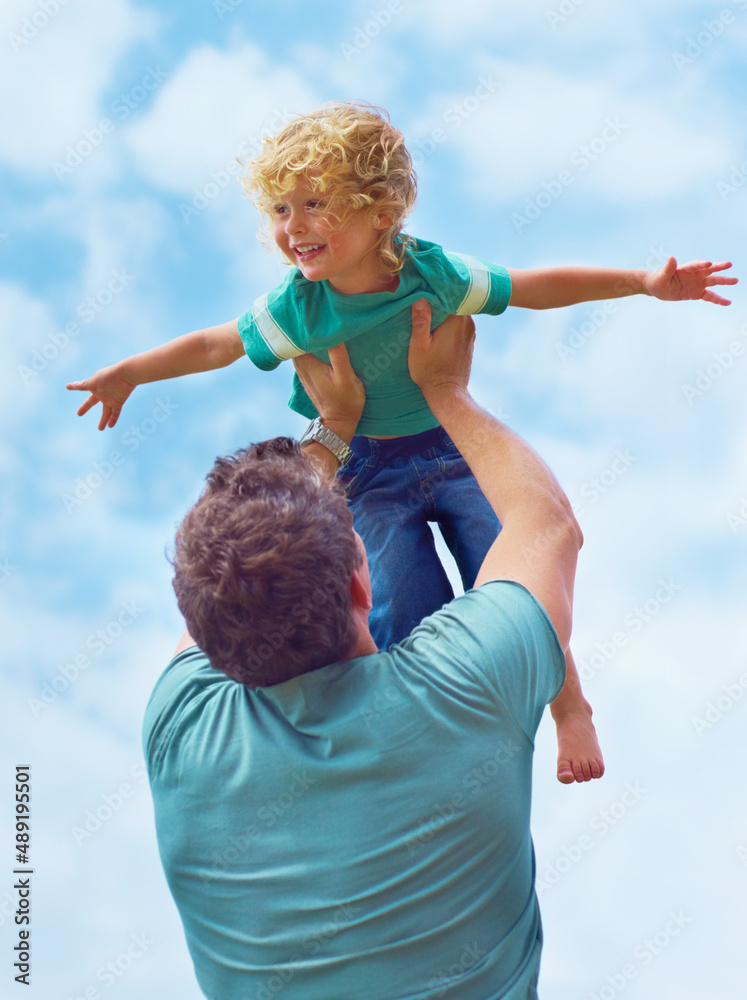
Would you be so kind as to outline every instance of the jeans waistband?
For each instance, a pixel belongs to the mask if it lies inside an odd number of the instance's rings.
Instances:
[[[443,429],[439,426],[420,433],[388,439],[378,439],[360,435],[354,436],[349,446],[356,458],[367,458],[376,455],[381,460],[386,463],[398,458],[405,458],[417,454],[421,454],[431,449],[444,447],[450,440]]]

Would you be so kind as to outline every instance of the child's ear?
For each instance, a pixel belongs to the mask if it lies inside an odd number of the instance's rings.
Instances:
[[[374,228],[379,231],[383,230],[390,227],[392,223],[392,219],[390,215],[386,213],[374,214],[372,217],[372,223]]]

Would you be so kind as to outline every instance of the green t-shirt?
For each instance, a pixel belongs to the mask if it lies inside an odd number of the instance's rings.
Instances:
[[[405,641],[378,653],[318,669],[278,685],[250,690],[212,668],[202,651],[192,646],[173,660],[155,686],[144,720],[144,747],[153,797],[158,843],[165,874],[180,914],[199,985],[210,1000],[284,997],[301,1000],[431,1000],[448,995],[463,1000],[533,1000],[542,941],[530,825],[531,772],[534,736],[546,704],[557,696],[564,679],[564,657],[547,614],[527,590],[514,582],[496,581],[465,593],[422,622]]]
[[[421,297],[430,300],[433,328],[451,314],[503,313],[509,302],[512,287],[507,269],[470,256],[444,252],[439,245],[416,239],[406,252],[396,291],[351,295],[341,294],[327,281],[310,282],[294,267],[280,286],[260,297],[239,320],[239,329],[248,357],[262,370],[273,370],[281,361],[309,352],[328,362],[327,349],[345,341],[353,367],[366,388],[366,401],[357,433],[379,435],[408,435],[438,426],[422,394],[409,375],[407,359],[411,327],[411,306]],[[289,407],[311,419],[318,414],[296,375]]]

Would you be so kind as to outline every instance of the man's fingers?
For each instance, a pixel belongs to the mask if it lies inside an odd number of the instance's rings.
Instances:
[[[295,368],[302,380],[304,373],[311,373],[312,369],[324,363],[313,355],[308,353],[297,356],[292,359]]]
[[[341,369],[343,370],[351,368],[347,349],[345,343],[340,344],[328,349],[328,353],[331,366],[335,369]]]
[[[426,343],[431,331],[431,312],[430,303],[424,299],[413,304],[412,311],[412,336],[418,346],[422,346]]]

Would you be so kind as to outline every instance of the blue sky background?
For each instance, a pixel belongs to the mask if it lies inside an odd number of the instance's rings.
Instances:
[[[370,3],[173,2],[9,0],[0,15],[0,317],[3,324],[0,595],[4,645],[0,865],[0,993],[12,995],[12,780],[16,763],[33,766],[33,984],[25,996],[119,1000],[199,997],[178,918],[160,869],[139,742],[146,699],[182,631],[164,553],[215,456],[277,433],[299,434],[306,422],[285,407],[292,371],[259,372],[244,360],[227,370],[137,389],[116,428],[102,434],[63,385],[137,350],[238,315],[285,273],[281,263],[255,240],[257,218],[228,167],[281,120],[330,99],[364,99],[387,108],[418,162],[420,198],[408,229],[422,238],[518,268],[565,263],[654,268],[668,257],[729,259],[745,281],[747,0],[610,3],[605,0],[428,0]],[[747,313],[741,284],[730,307],[633,299],[480,320],[472,387],[478,400],[522,433],[551,464],[573,502],[586,537],[578,575],[574,645],[605,749],[608,769],[604,781],[567,789],[554,780],[555,729],[546,717],[536,745],[534,828],[545,930],[542,994],[547,1000],[613,997],[741,998],[747,889],[747,813],[744,800],[747,487]]]

